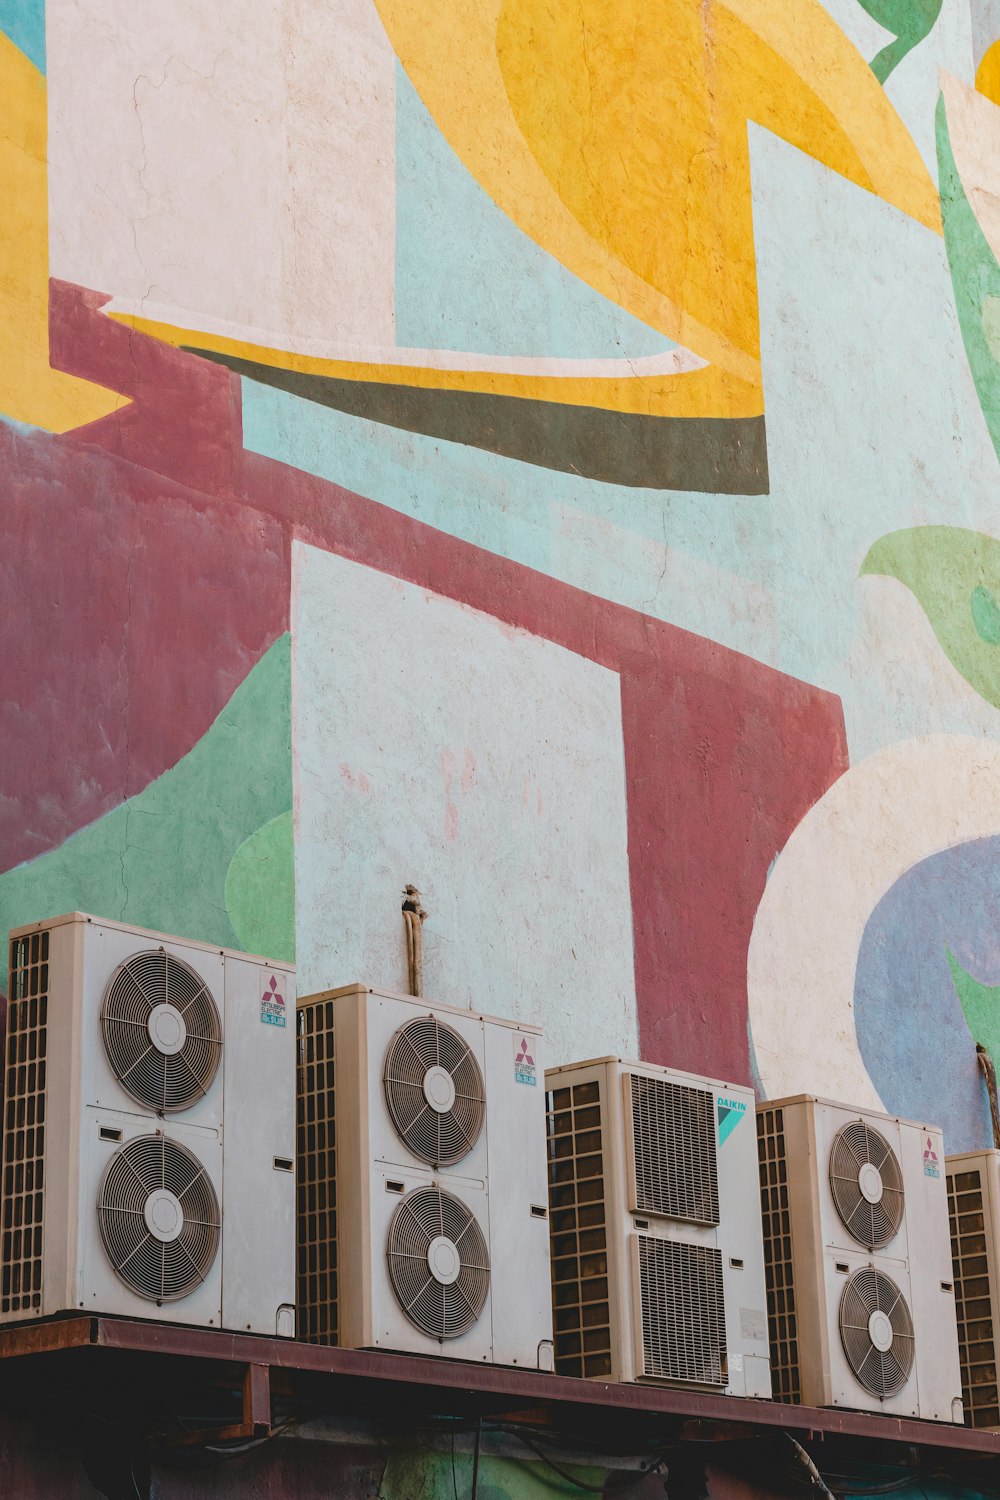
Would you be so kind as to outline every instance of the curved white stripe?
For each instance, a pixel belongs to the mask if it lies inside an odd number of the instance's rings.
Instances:
[[[493,355],[448,350],[337,343],[322,340],[289,338],[287,334],[201,316],[197,317],[176,307],[116,298],[103,307],[104,312],[165,324],[183,334],[182,342],[198,345],[199,333],[218,336],[268,349],[324,360],[449,371],[571,378],[630,378],[655,375],[677,375],[705,367],[707,361],[681,346],[643,357],[560,358],[545,356]]]
[[[1000,742],[964,736],[934,735],[890,746],[849,769],[801,821],[778,858],[758,909],[747,956],[749,1013],[757,1064],[766,1096],[774,1098],[808,1091],[863,1107],[883,1107],[859,1051],[854,1019],[854,983],[860,943],[872,909],[897,880],[924,857],[970,840],[1000,834]]]

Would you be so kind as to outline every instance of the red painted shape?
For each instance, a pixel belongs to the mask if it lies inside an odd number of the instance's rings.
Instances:
[[[4,664],[0,714],[0,870],[40,854],[139,790],[177,762],[207,730],[250,669],[288,624],[288,539],[284,529],[230,500],[209,497],[106,454],[37,433],[17,433],[0,423],[0,598],[0,657]]]
[[[637,993],[642,1056],[743,1083],[749,1080],[745,953],[768,867],[804,814],[848,765],[840,699],[708,641],[499,557],[323,480],[242,450],[237,382],[216,366],[132,333],[101,315],[102,297],[53,282],[52,308],[54,363],[131,394],[133,407],[57,440],[6,435],[10,496],[2,561],[9,598],[29,601],[0,625],[9,690],[0,713],[0,749],[9,801],[0,806],[6,865],[57,842],[179,759],[207,727],[243,676],[286,624],[290,542],[294,536],[468,605],[596,661],[621,675]]]
[[[188,355],[160,341],[134,331],[100,312],[110,298],[55,279],[49,282],[50,359],[53,367],[123,393],[121,409],[67,435],[75,447],[92,445],[208,493],[232,493],[233,467],[242,446],[240,386],[238,378],[222,367]]]

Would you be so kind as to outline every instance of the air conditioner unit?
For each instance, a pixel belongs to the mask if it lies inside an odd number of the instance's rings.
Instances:
[[[757,1120],[774,1398],[814,1406],[839,1406],[949,1422],[963,1420],[954,1298],[941,1130],[813,1097],[799,1096],[758,1105]]]
[[[0,1322],[30,1319],[76,1310],[291,1336],[294,1328],[294,971],[286,966],[74,912],[11,932],[0,1199]]]
[[[351,985],[299,1000],[298,1337],[347,1347],[388,1349],[534,1368],[552,1368],[543,1091],[538,1030],[385,991]]]
[[[1000,1430],[1000,1390],[998,1386],[1000,1318],[1000,1150],[981,1150],[947,1157],[946,1167],[963,1402],[968,1426]]]
[[[558,1373],[622,1381],[647,1381],[765,1398],[770,1396],[766,1306],[752,1090],[664,1068],[606,1057],[547,1072],[549,1187],[556,1364]]]

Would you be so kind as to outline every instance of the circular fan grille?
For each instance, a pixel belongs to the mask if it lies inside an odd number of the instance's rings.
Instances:
[[[383,1078],[386,1101],[396,1130],[414,1155],[433,1166],[456,1164],[471,1150],[481,1132],[485,1115],[485,1094],[481,1071],[467,1043],[452,1029],[428,1015],[404,1025],[393,1037],[386,1059]]]
[[[485,1239],[473,1214],[458,1199],[436,1188],[421,1188],[407,1195],[398,1206],[389,1226],[387,1246],[388,1269],[395,1296],[408,1319],[421,1331],[440,1341],[457,1338],[477,1321],[486,1302],[490,1277],[489,1256]]]
[[[845,1286],[840,1302],[839,1321],[842,1344],[853,1373],[867,1391],[880,1398],[890,1397],[904,1386],[912,1369],[914,1357],[914,1340],[912,1320],[902,1292],[889,1277],[871,1267],[866,1267],[852,1275]]]
[[[102,1012],[102,1028],[108,1057],[119,1081],[135,1100],[161,1112],[176,1112],[190,1107],[209,1090],[218,1069],[222,1048],[220,1016],[209,990],[193,969],[160,948],[136,954],[118,968],[107,987]]]
[[[882,1135],[858,1119],[843,1127],[834,1140],[830,1160],[830,1183],[835,1205],[843,1223],[853,1237],[868,1248],[881,1247],[893,1239],[901,1226],[904,1204],[902,1174],[895,1153]]]
[[[137,1138],[114,1154],[103,1177],[97,1204],[102,1239],[108,1255],[120,1279],[140,1296],[157,1303],[181,1299],[201,1285],[215,1261],[220,1239],[220,1212],[216,1193],[202,1165],[189,1150],[156,1134]]]

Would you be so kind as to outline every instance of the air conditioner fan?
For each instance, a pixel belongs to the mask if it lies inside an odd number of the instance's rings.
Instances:
[[[867,1392],[882,1399],[892,1396],[906,1384],[914,1363],[914,1337],[912,1320],[903,1294],[890,1277],[872,1267],[865,1267],[853,1274],[845,1285],[840,1301],[839,1322],[842,1345],[852,1372]]]
[[[97,1207],[102,1238],[107,1253],[120,1279],[141,1297],[158,1303],[182,1299],[203,1283],[213,1264],[219,1248],[221,1219],[217,1196],[203,1166],[188,1149],[157,1134],[136,1138],[114,1154],[107,1167],[99,1191]]]
[[[490,1282],[489,1256],[485,1238],[473,1214],[459,1199],[436,1188],[421,1188],[408,1194],[399,1204],[389,1225],[386,1254],[391,1285],[405,1316],[422,1332],[440,1341],[457,1338],[475,1324],[484,1309]]]
[[[200,977],[186,964],[160,948],[137,953],[116,970],[105,993],[101,1021],[107,1055],[118,1080],[133,1098],[160,1113],[187,1110],[208,1092],[218,1070],[222,1047],[221,1021],[213,997]]]
[[[904,1207],[903,1179],[899,1163],[890,1145],[880,1133],[862,1120],[855,1120],[843,1127],[835,1138],[830,1154],[829,1179],[834,1202],[841,1220],[854,1239],[871,1249],[886,1245],[896,1236],[902,1222]]]
[[[390,1044],[383,1071],[383,1084],[387,1106],[397,1133],[415,1156],[433,1166],[453,1165],[467,1155],[477,1141],[485,1120],[485,1093],[482,1074],[469,1046],[455,1030],[429,1015],[408,1023],[397,1031]]]

